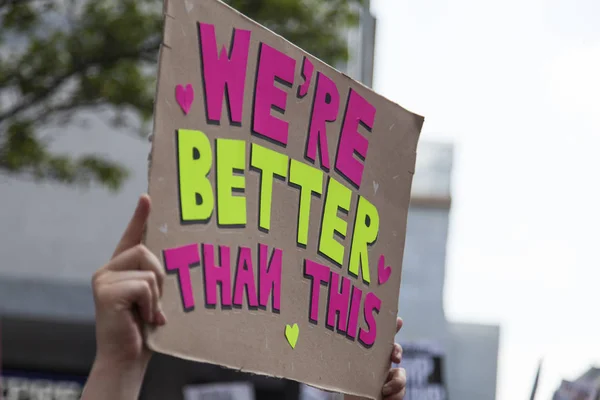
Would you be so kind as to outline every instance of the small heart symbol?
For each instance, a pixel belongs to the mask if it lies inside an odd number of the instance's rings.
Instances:
[[[168,232],[168,228],[166,223],[164,224],[159,228],[160,232],[164,233],[162,234],[167,234]]]
[[[379,285],[382,285],[387,282],[387,281],[391,275],[392,270],[390,266],[386,267],[385,262],[385,256],[381,255],[379,259],[378,266],[378,275]]]
[[[374,192],[376,195],[379,188],[379,183],[378,183],[374,181],[373,184],[374,188]]]
[[[194,5],[194,4],[187,0],[184,0],[186,10],[188,13],[193,9]]]
[[[176,99],[178,103],[182,109],[185,114],[187,115],[189,111],[194,100],[194,90],[192,84],[187,84],[185,88],[181,85],[176,85]]]
[[[288,342],[292,348],[293,349],[295,348],[299,335],[299,327],[296,322],[292,326],[288,325],[286,325],[285,331],[285,335]]]

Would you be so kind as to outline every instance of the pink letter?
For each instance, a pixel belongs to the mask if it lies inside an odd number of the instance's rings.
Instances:
[[[271,299],[273,312],[279,312],[280,308],[282,261],[282,250],[278,249],[273,250],[270,261],[268,259],[268,245],[260,244],[259,249],[260,279],[259,277],[260,306],[266,308],[270,293],[272,293],[272,297]]]
[[[173,249],[167,249],[163,251],[165,265],[167,272],[171,273],[176,271],[178,274],[179,285],[183,304],[185,311],[190,311],[194,308],[195,304],[192,287],[189,267],[191,266],[198,265],[200,261],[198,247],[197,243]]]
[[[202,60],[207,122],[215,124],[220,124],[222,112],[223,98],[227,89],[227,102],[229,111],[230,124],[241,125],[242,119],[244,92],[251,32],[247,30],[234,29],[230,51],[228,56],[225,46],[218,52],[214,25],[210,24],[200,23],[199,28],[200,43]]]
[[[347,329],[347,336],[355,340],[358,324],[358,318],[362,297],[362,291],[357,287],[353,287],[353,291],[351,300],[350,313]]]
[[[342,277],[342,287],[341,292],[338,292],[340,275],[332,270],[329,287],[329,300],[326,326],[332,330],[335,326],[336,317],[339,313],[337,328],[338,332],[345,333],[347,328],[348,312],[349,305],[351,284],[349,279],[345,277]]]
[[[314,69],[314,66],[310,60],[305,56],[303,60],[302,70],[301,74],[304,80],[304,83],[298,87],[297,96],[299,98],[303,98],[307,95],[309,87],[311,82]]]
[[[364,162],[367,156],[369,141],[358,132],[358,126],[361,125],[370,132],[373,127],[376,111],[375,107],[353,90],[350,89],[346,112],[340,136],[336,161],[336,170],[357,188],[360,188],[364,168],[363,164],[354,158],[354,153],[357,152]]]
[[[376,339],[377,333],[377,329],[376,322],[374,317],[373,312],[379,313],[381,305],[381,301],[374,293],[370,292],[365,296],[364,313],[365,319],[369,330],[366,331],[361,328],[359,331],[359,340],[365,347],[370,348],[374,343]]]
[[[339,110],[340,99],[338,90],[334,82],[325,75],[319,72],[317,75],[316,87],[311,116],[311,121],[309,127],[309,131],[305,153],[305,156],[313,162],[316,156],[317,144],[320,150],[321,165],[328,170],[330,168],[328,147],[327,134],[327,122],[334,122],[337,118]]]
[[[309,260],[305,260],[304,269],[304,277],[312,280],[310,303],[309,309],[310,307],[309,321],[316,324],[318,323],[319,311],[320,289],[320,284],[328,285],[330,272],[329,268],[321,264]]]
[[[231,303],[232,297],[231,293],[230,248],[227,246],[219,246],[221,267],[215,265],[215,261],[214,246],[209,244],[203,244],[204,275],[205,293],[205,297],[206,305],[210,307],[215,307],[217,303],[217,285],[221,285],[221,303],[222,307],[231,307]]]
[[[237,270],[234,287],[234,298],[233,302],[234,306],[238,306],[241,307],[243,303],[243,298],[244,288],[246,288],[247,300],[249,308],[254,308],[258,307],[257,297],[255,283],[252,261],[252,253],[250,248],[244,247],[240,247],[239,252]]]
[[[287,92],[275,86],[273,81],[276,81],[287,86],[292,87],[294,79],[296,61],[292,58],[261,42],[260,49],[258,69],[255,91],[253,127],[253,132],[263,136],[285,146],[287,146],[289,123],[271,115],[271,109],[274,108],[281,113],[284,114],[287,106]]]

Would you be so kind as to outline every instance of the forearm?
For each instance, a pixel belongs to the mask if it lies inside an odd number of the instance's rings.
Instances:
[[[147,360],[126,364],[111,363],[106,361],[96,360],[93,366],[84,389],[81,400],[133,400],[138,399],[148,362]]]

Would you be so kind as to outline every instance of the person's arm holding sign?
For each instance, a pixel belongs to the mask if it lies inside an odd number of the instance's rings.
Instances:
[[[82,395],[82,400],[128,400],[138,398],[144,375],[152,352],[144,345],[143,324],[165,325],[167,321],[160,307],[160,300],[164,275],[163,269],[158,259],[145,246],[141,244],[147,219],[150,211],[150,198],[145,195],[140,198],[133,216],[120,241],[110,262],[95,273],[93,280],[93,287],[96,310],[96,330],[97,352],[95,361]],[[406,377],[403,369],[391,369],[382,391],[385,400],[402,400],[405,392]],[[391,356],[391,362],[400,363],[402,354],[402,348],[396,343]],[[401,329],[402,321],[398,318],[397,329]]]
[[[142,329],[144,323],[163,325],[166,320],[160,309],[159,303],[164,275],[160,262],[146,247],[141,244],[146,222],[150,211],[150,197],[142,196],[139,200],[136,210],[119,243],[110,262],[95,273],[92,283],[96,308],[96,331],[97,351],[95,361],[81,398],[87,400],[108,399],[121,400],[138,398],[144,375],[152,352],[145,347]]]

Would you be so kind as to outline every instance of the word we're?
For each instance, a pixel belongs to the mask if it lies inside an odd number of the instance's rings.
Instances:
[[[229,54],[225,47],[218,51],[214,25],[199,23],[199,36],[206,115],[208,124],[221,124],[224,101],[228,106],[230,125],[238,126],[242,125],[251,34],[249,30],[234,29]],[[260,43],[253,100],[251,130],[253,134],[285,147],[288,143],[289,131],[289,122],[283,119],[287,106],[289,93],[274,82],[290,88],[297,86],[297,97],[302,99],[306,96],[314,74],[314,65],[305,57],[301,69],[301,76],[304,81],[301,85],[295,83],[297,60],[264,43]],[[358,189],[361,185],[365,162],[370,141],[357,131],[360,125],[370,133],[375,122],[376,108],[354,90],[349,89],[334,165],[336,171],[354,187]],[[320,153],[320,167],[328,172],[331,166],[327,137],[328,133],[327,126],[338,119],[340,112],[340,94],[335,82],[321,72],[317,72],[315,90],[305,150],[305,158],[315,164],[318,149]],[[279,111],[279,116],[272,115],[272,110]]]

